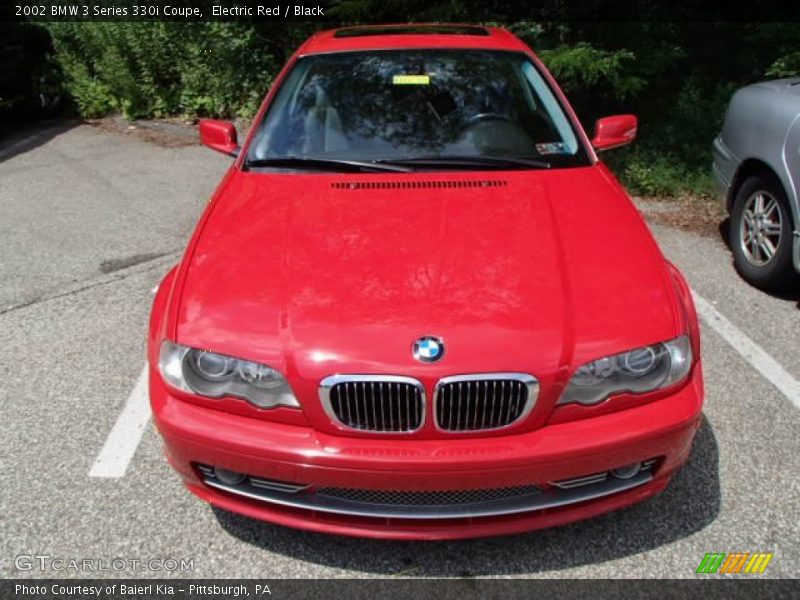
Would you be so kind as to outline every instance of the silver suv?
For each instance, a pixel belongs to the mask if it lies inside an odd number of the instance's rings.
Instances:
[[[725,206],[730,215],[730,240],[736,268],[743,277],[754,285],[769,290],[785,289],[798,283],[800,268],[800,77],[758,83],[739,89],[730,101],[722,131],[713,144],[713,171]]]

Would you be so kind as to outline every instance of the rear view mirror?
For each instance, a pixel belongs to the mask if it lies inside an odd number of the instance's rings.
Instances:
[[[199,125],[199,131],[201,142],[206,146],[212,149],[235,157],[238,153],[239,147],[237,139],[237,132],[235,126],[231,123],[225,121],[208,119],[201,119]]]
[[[605,117],[598,120],[595,127],[595,136],[591,143],[596,151],[604,151],[625,145],[633,141],[636,136],[637,130],[637,116],[628,114]]]

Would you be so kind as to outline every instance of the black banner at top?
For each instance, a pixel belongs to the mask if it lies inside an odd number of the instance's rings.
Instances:
[[[459,22],[523,21],[620,22],[651,21],[699,22],[725,21],[800,21],[800,12],[794,3],[774,0],[712,0],[708,1],[682,0],[660,3],[649,0],[463,0],[457,3],[452,0],[321,0],[317,2],[301,0],[5,0],[0,5],[0,21],[70,22],[91,21],[186,21],[257,21],[373,22],[405,22],[412,13],[416,20]]]

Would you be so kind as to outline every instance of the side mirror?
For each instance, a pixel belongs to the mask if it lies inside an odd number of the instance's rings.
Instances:
[[[595,127],[595,135],[591,142],[596,151],[603,151],[629,144],[636,137],[637,129],[637,116],[628,114],[605,117],[598,120]]]
[[[235,126],[231,123],[219,120],[203,119],[199,123],[199,131],[201,142],[206,146],[214,150],[230,155],[235,156],[238,154],[239,146],[237,140],[237,132]]]

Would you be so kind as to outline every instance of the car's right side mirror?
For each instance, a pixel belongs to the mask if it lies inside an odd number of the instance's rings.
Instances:
[[[209,119],[201,119],[199,123],[199,131],[201,142],[206,146],[217,151],[230,155],[236,156],[239,149],[237,138],[237,132],[235,126],[231,123],[225,121]]]
[[[637,117],[634,115],[627,114],[605,117],[600,119],[596,122],[595,131],[595,135],[591,142],[595,150],[599,152],[619,147],[631,143],[636,136],[637,130]]]

